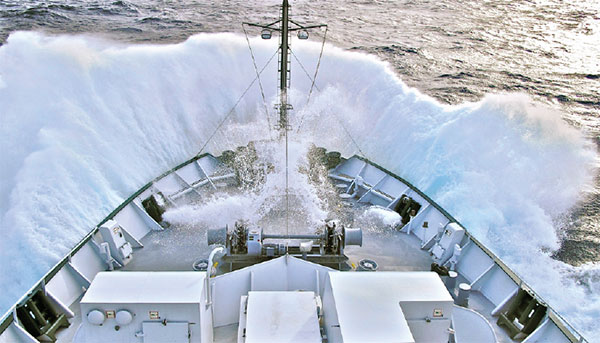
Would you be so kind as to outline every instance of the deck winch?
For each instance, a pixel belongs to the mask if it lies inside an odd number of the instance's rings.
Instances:
[[[207,233],[208,245],[216,244],[225,246],[227,252],[222,260],[230,264],[230,269],[236,269],[275,257],[287,254],[300,257],[321,264],[341,269],[348,259],[344,254],[344,247],[353,245],[362,246],[362,230],[358,228],[347,228],[336,220],[330,220],[314,234],[268,234],[258,227],[252,227],[245,222],[239,221],[235,223],[233,230],[229,230],[227,226],[223,228],[209,229]]]

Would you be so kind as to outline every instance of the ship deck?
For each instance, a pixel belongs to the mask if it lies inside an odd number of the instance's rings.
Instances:
[[[187,225],[174,225],[162,231],[151,231],[140,242],[145,246],[136,249],[134,259],[121,270],[128,271],[191,271],[194,261],[200,258],[206,258],[213,248],[207,244],[206,233],[208,227],[200,225],[191,226]],[[349,263],[356,266],[361,259],[368,259],[377,261],[379,271],[429,271],[431,266],[431,257],[427,250],[420,249],[421,241],[416,236],[397,231],[391,228],[374,228],[363,231],[363,247],[347,247],[345,252],[349,259]],[[491,313],[495,306],[484,295],[477,291],[472,291],[469,300],[469,307],[484,316],[492,325],[499,342],[513,342],[504,330],[499,327]],[[214,335],[215,342],[237,342],[238,324],[233,324],[215,328]],[[78,311],[79,303],[72,305],[72,310]],[[364,209],[368,207],[356,204]]]
[[[379,271],[430,271],[432,260],[429,251],[421,248],[422,241],[417,235],[409,234],[366,215],[373,204],[369,202],[360,202],[359,197],[343,198],[339,195],[347,191],[342,185],[351,186],[329,178],[327,182],[319,185],[325,190],[318,194],[329,206],[329,216],[334,216],[350,227],[363,227],[363,246],[349,246],[343,251],[348,258],[348,264],[355,268],[362,259],[376,260]],[[144,247],[135,248],[134,258],[120,270],[129,271],[193,271],[193,262],[203,258],[207,258],[213,248],[207,241],[207,231],[211,227],[201,222],[181,220],[179,224],[171,224],[167,229],[150,231],[140,241]],[[191,206],[191,211],[198,210],[206,205],[201,199],[220,196],[233,197],[243,194],[238,185],[229,183],[216,188],[205,187],[194,192],[190,192],[174,201],[174,210],[183,206]],[[498,342],[513,342],[505,331],[496,324],[496,319],[490,314],[495,307],[480,291],[471,291],[469,307],[484,316],[493,327]],[[283,197],[270,199],[277,204],[260,219],[259,223],[266,232],[284,233],[281,211],[283,204]],[[214,328],[214,342],[238,342],[238,323]],[[296,208],[291,211],[291,227],[307,227],[302,209]],[[238,218],[239,214],[231,210],[228,217],[220,218],[223,223],[232,223],[243,218]],[[292,194],[292,202],[302,202],[301,195]],[[378,205],[378,211],[392,211]],[[73,310],[78,310],[79,304],[73,304]],[[297,233],[313,233],[304,231],[293,230]]]
[[[152,231],[140,241],[145,247],[135,249],[135,258],[121,270],[130,271],[189,271],[193,270],[192,266],[194,261],[200,258],[206,258],[213,248],[206,243],[206,227],[197,227],[191,228],[183,226],[175,226],[162,231]],[[431,262],[428,252],[419,248],[419,239],[413,236],[390,230],[386,232],[363,232],[363,247],[348,247],[345,251],[350,263],[357,265],[360,260],[367,258],[376,261],[378,265],[378,270],[387,271],[429,271]]]
[[[325,224],[310,217],[310,206],[307,201],[320,201],[326,208],[321,207],[320,216],[326,215],[328,219],[338,219],[347,228],[362,228],[362,246],[346,246],[344,252],[353,270],[363,258],[375,261],[379,271],[409,272],[430,271],[436,257],[434,248],[455,246],[442,243],[443,238],[450,235],[447,228],[451,226],[462,230],[452,218],[422,193],[387,171],[360,158],[353,158],[320,176],[318,183],[312,185],[314,194],[306,195],[294,190],[290,195],[290,222],[287,230],[285,219],[285,195],[275,194],[268,197],[254,196],[236,180],[237,171],[225,170],[218,160],[211,156],[191,160],[159,178],[136,193],[111,215],[113,225],[120,225],[127,241],[133,248],[131,260],[122,268],[114,267],[123,271],[157,271],[186,272],[194,277],[204,274],[192,272],[194,261],[207,258],[214,247],[208,244],[207,231],[217,225],[230,224],[253,217],[251,225],[262,228],[267,234],[293,234],[314,235]],[[498,342],[516,342],[497,324],[498,314],[503,312],[523,284],[506,266],[472,237],[467,234],[457,242],[462,250],[461,258],[450,267],[458,273],[456,284],[464,283],[472,287],[467,309],[455,305],[453,313],[487,320]],[[94,230],[53,273],[43,285],[46,291],[69,317],[70,328],[57,331],[58,342],[71,342],[78,334],[82,318],[83,298],[98,273],[105,270],[112,263],[103,257],[100,245],[104,239],[98,230]],[[559,320],[552,311],[529,337],[561,342],[569,341]],[[140,202],[155,194],[166,196],[166,220],[173,219],[170,224],[154,222]],[[214,342],[238,342],[238,324],[234,320],[224,321],[221,317],[219,324],[213,324]],[[405,225],[400,224],[401,215],[397,205],[406,195],[423,206],[410,216],[410,221]],[[225,200],[220,211],[214,211],[215,199],[238,199],[247,196],[242,205],[252,208],[250,212]],[[9,341],[24,331],[14,322],[3,335],[0,342]],[[270,203],[267,209],[247,205],[257,200]],[[467,325],[461,331],[466,333],[479,331]],[[253,276],[250,274],[250,290],[253,290]],[[276,261],[269,261],[264,265],[276,266]],[[446,255],[441,261],[450,262],[450,255]],[[261,209],[259,215],[253,215],[255,209]],[[460,341],[474,341],[463,336]],[[220,268],[219,273],[226,273],[226,268]],[[239,276],[250,272],[241,270]],[[234,307],[240,305],[239,301],[234,301]],[[297,275],[298,268],[291,275]]]
[[[206,241],[206,227],[198,226],[192,228],[185,226],[175,226],[162,231],[152,231],[140,241],[145,247],[136,249],[134,259],[122,270],[131,271],[191,271],[193,262],[199,258],[208,256],[211,250]],[[362,247],[349,247],[345,250],[351,264],[357,265],[360,260],[366,258],[377,261],[379,271],[430,271],[431,257],[427,251],[420,249],[421,241],[415,236],[389,229],[376,232],[370,231],[364,232]],[[496,319],[490,314],[495,306],[478,291],[472,291],[469,300],[469,307],[481,314],[491,323],[499,342],[513,342],[504,330],[496,325]],[[215,328],[214,335],[215,342],[237,342],[238,324],[233,324]],[[70,307],[76,314],[79,310],[79,302]],[[81,319],[78,314],[76,318],[80,323]]]

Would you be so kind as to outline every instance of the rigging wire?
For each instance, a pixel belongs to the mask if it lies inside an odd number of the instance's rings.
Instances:
[[[267,120],[269,136],[272,138],[271,130],[271,126],[269,116],[268,108],[264,91],[261,80],[260,81],[260,76],[255,58],[244,23],[242,23],[242,26],[251,56],[255,72],[256,72],[256,76],[258,80],[260,90],[265,110],[265,113]]]
[[[322,58],[328,30],[328,26],[325,26],[325,31],[322,42],[321,48],[314,75],[313,77],[310,76],[302,64],[294,54],[292,53],[300,65],[311,82],[311,87],[307,99],[306,105],[308,105],[314,88],[320,91],[319,87],[316,84],[316,79],[320,66]],[[306,114],[305,111],[300,119],[298,127],[295,132],[298,133],[301,127]]]
[[[285,102],[280,105],[284,106],[283,111],[285,111],[285,122],[283,127],[285,139],[285,173],[286,211],[286,234],[289,238],[289,147],[288,143],[289,129],[288,96],[287,91],[291,84],[291,75],[290,64],[287,63],[285,73],[289,74],[288,75],[286,89],[281,91],[285,92]],[[283,23],[281,24],[282,32],[280,36],[281,40],[280,53],[281,51],[281,60],[283,60],[283,54],[293,53],[290,47],[291,39],[291,32],[283,30]],[[287,34],[287,41],[286,52],[283,48],[283,34]],[[286,250],[288,249],[289,243],[289,239],[286,242]],[[292,9],[288,7],[288,11]],[[288,19],[290,14],[289,12],[288,12]]]
[[[315,81],[310,75],[306,69],[292,50],[290,48],[290,51],[292,55],[298,63],[310,81],[312,81],[312,83],[311,90],[314,85],[320,92],[320,89],[315,85]],[[307,102],[308,104],[308,101]]]
[[[315,71],[315,73],[312,79],[312,82],[311,86],[307,100],[307,104],[308,106],[313,89],[314,86],[315,88],[315,83],[316,79],[319,69],[324,49],[326,39],[328,30],[328,26],[325,26],[325,30],[323,38],[320,52],[317,64]]]
[[[334,112],[333,114],[346,134],[350,139],[352,143],[356,147],[358,151],[363,157],[367,157],[362,150],[354,138],[346,127],[343,123],[340,117]],[[320,91],[319,87],[315,83],[315,79],[310,76],[305,68],[291,49],[290,50],[292,55],[296,60],[299,64],[309,79],[313,82],[313,86],[319,91]],[[306,114],[306,111],[302,116],[297,129],[296,128],[296,133],[299,132]],[[316,72],[315,75],[316,78]],[[311,88],[312,90],[312,85]]]
[[[318,73],[323,52],[324,48],[327,31],[329,27],[326,28],[316,69],[313,77],[312,78],[306,69],[295,54],[291,48],[290,51],[292,55],[298,63],[306,75],[312,82],[307,101],[307,106],[309,102],[314,87],[319,91],[320,91],[319,87],[316,84],[316,78]],[[334,112],[333,114],[346,134],[350,139],[352,143],[357,149],[361,156],[367,157],[353,136],[346,127],[343,123],[340,117]],[[301,127],[306,114],[306,111],[302,116],[295,133],[299,133]]]
[[[200,150],[197,154],[198,157],[204,150],[208,144],[214,137],[219,130],[225,122],[233,113],[235,109],[242,99],[258,79],[258,75],[249,85],[238,99],[231,109],[227,114],[221,121],[217,126],[210,136],[206,141]],[[277,55],[278,51],[276,51],[269,59],[262,69],[260,70],[259,75],[263,72],[276,55]]]
[[[355,145],[358,151],[362,157],[369,159],[366,155],[362,150],[354,138],[350,133],[339,117],[334,111],[333,113],[334,115],[340,124],[340,125],[345,132],[348,136],[353,144]]]
[[[285,131],[285,151],[286,157],[285,155],[286,162],[285,166],[286,170],[285,174],[286,176],[286,234],[289,238],[289,161],[288,138],[288,129],[286,126]],[[286,247],[289,243],[289,241],[286,241]]]

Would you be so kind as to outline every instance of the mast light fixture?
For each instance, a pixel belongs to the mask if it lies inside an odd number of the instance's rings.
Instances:
[[[299,30],[297,34],[298,39],[303,40],[307,40],[309,38],[309,34],[307,30],[303,29],[301,30]]]
[[[269,29],[263,29],[261,33],[261,38],[267,40],[267,39],[271,39],[272,35],[272,31]]]

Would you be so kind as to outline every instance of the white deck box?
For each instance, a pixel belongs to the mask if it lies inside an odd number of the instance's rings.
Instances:
[[[164,341],[165,337],[170,337],[169,342],[201,342],[204,334],[204,341],[212,338],[212,320],[210,320],[210,311],[206,311],[204,304],[205,300],[204,287],[205,273],[195,272],[102,272],[97,275],[80,303],[82,315],[82,325],[74,342],[142,342],[146,343]],[[207,327],[210,323],[211,330],[201,330],[203,326]]]
[[[348,273],[330,272],[323,299],[324,315],[327,335],[330,342],[448,342],[453,300],[438,275],[432,272],[362,272]]]

